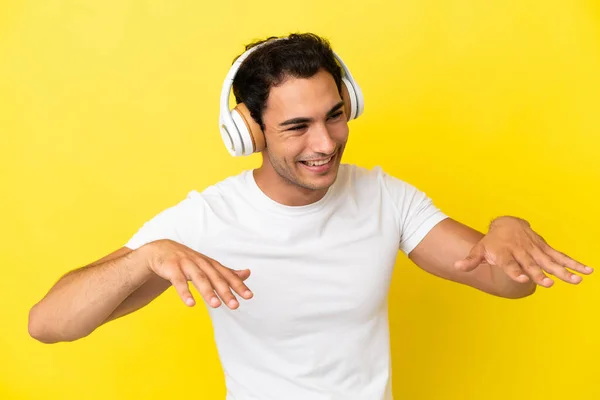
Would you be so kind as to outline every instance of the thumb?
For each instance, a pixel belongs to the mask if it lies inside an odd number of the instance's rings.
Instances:
[[[454,263],[454,266],[459,269],[465,271],[472,271],[482,263],[485,261],[484,252],[484,247],[479,243],[473,247],[467,257]]]
[[[233,271],[240,279],[245,280],[249,277],[251,273],[249,269],[246,269],[242,270],[233,270]]]

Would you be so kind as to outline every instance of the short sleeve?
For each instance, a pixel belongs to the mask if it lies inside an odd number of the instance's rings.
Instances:
[[[383,180],[394,204],[397,211],[397,218],[399,226],[400,238],[399,249],[407,255],[420,243],[430,230],[448,216],[440,210],[426,194],[410,184],[394,177],[383,172]]]
[[[133,250],[153,241],[164,239],[169,239],[187,246],[193,248],[193,244],[198,236],[201,222],[201,205],[196,192],[190,192],[187,197],[178,203],[162,211],[146,222],[138,229],[128,241],[125,246]]]

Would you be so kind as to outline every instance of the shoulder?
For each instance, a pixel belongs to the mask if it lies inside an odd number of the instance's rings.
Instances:
[[[345,183],[365,184],[365,185],[377,183],[383,171],[381,167],[377,166],[370,168],[353,164],[345,163],[340,165],[338,176],[339,180]]]
[[[339,178],[345,184],[351,184],[355,186],[359,189],[372,189],[377,187],[386,192],[411,191],[418,190],[415,186],[406,181],[392,175],[387,172],[380,166],[374,166],[370,168],[353,164],[341,164]]]
[[[433,206],[433,200],[422,190],[413,184],[389,173],[379,166],[368,168],[350,164],[344,164],[340,171],[340,178],[346,191],[350,190],[353,195],[373,201],[378,198],[381,202],[392,205],[399,218],[406,218],[422,210]]]
[[[233,194],[239,193],[244,187],[244,182],[246,171],[229,177],[208,186],[203,189],[191,189],[185,194],[173,203],[164,208],[159,214],[184,218],[196,215],[205,208],[207,204],[220,202],[228,198],[234,198]]]
[[[207,187],[198,193],[197,191],[192,195],[199,197],[205,198],[207,197],[228,195],[234,192],[244,191],[248,183],[248,176],[251,172],[251,170],[245,170],[237,174],[230,176]]]
[[[342,164],[339,171],[337,189],[338,193],[343,193],[343,197],[350,197],[360,204],[380,204],[383,208],[388,206],[394,209],[394,213],[402,213],[405,208],[414,206],[415,203],[425,201],[427,196],[413,185],[406,181],[394,176],[387,172],[380,166],[374,166],[369,168],[352,164]]]
[[[237,174],[230,176],[207,187],[200,191],[191,191],[187,196],[186,200],[197,215],[203,220],[234,221],[254,210],[250,210],[252,200],[256,195],[252,177],[252,170],[245,170]]]
[[[243,171],[243,172],[226,178],[210,185],[202,189],[192,189],[176,204],[172,207],[190,210],[199,208],[204,204],[230,198],[242,191],[243,191],[246,184],[247,171]]]
[[[201,191],[195,190],[190,190],[187,195],[158,212],[152,217],[147,219],[125,246],[134,249],[151,241],[161,239],[170,239],[193,248],[197,245],[198,239],[203,234],[202,230],[207,219],[216,214],[229,215],[233,213],[229,210],[236,210],[235,204],[229,204],[234,199],[244,197],[231,195],[238,189],[244,177],[244,173],[225,179],[208,187]]]

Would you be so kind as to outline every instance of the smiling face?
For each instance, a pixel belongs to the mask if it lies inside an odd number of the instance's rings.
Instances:
[[[342,100],[333,77],[322,69],[310,78],[300,78],[288,77],[282,84],[271,88],[263,115],[266,148],[263,152],[263,165],[257,173],[257,183],[273,198],[287,204],[305,204],[319,199],[335,181],[341,159],[348,137],[347,118]]]

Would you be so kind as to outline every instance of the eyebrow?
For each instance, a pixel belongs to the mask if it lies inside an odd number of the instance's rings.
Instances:
[[[314,118],[301,117],[297,117],[295,118],[289,119],[279,124],[280,127],[299,124],[312,122]],[[344,101],[341,101],[338,103],[333,107],[329,110],[326,116],[329,117],[344,106]]]

